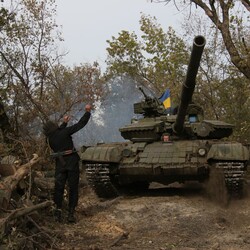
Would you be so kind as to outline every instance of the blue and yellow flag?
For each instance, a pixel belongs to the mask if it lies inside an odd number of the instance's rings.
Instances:
[[[165,108],[166,109],[171,108],[171,102],[170,95],[170,91],[168,88],[165,92],[159,99],[163,104]]]

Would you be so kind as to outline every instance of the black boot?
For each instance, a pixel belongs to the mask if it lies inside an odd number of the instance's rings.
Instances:
[[[75,211],[75,209],[71,208],[69,210],[67,221],[70,223],[76,223],[76,219],[74,215]]]
[[[62,213],[61,209],[55,209],[54,213],[55,221],[58,222],[62,222]]]

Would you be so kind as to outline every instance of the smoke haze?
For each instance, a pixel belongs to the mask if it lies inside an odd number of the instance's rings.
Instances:
[[[131,119],[135,117],[133,110],[133,104],[140,101],[143,97],[141,93],[137,88],[136,84],[133,80],[129,79],[116,79],[108,83],[108,94],[103,102],[99,101],[95,102],[95,108],[92,112],[91,118],[87,125],[80,131],[73,136],[76,148],[86,145],[87,146],[102,142],[108,143],[111,142],[119,142],[124,141],[119,132],[119,128],[125,125],[130,124]],[[82,114],[77,115],[78,120]]]

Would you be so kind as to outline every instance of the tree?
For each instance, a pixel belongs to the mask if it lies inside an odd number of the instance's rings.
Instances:
[[[175,5],[177,6],[177,2],[185,4],[189,4],[191,7],[195,5],[195,7],[198,6],[203,9],[208,18],[210,19],[216,28],[220,32],[224,42],[225,47],[229,54],[232,62],[247,79],[250,79],[250,56],[249,31],[249,27],[243,26],[244,21],[249,20],[249,16],[247,16],[246,11],[250,11],[250,0],[242,0],[238,1],[232,0],[193,0],[187,1],[183,0],[178,1],[174,0]],[[161,2],[170,3],[172,0],[151,0],[151,2]],[[237,8],[242,7],[240,11]],[[240,32],[239,31],[238,27],[241,27]]]
[[[62,39],[56,23],[54,19],[56,12],[55,0],[41,0],[37,1],[31,0],[15,0],[15,6],[10,7],[10,10],[2,9],[1,22],[2,27],[0,35],[0,55],[1,65],[0,72],[2,76],[2,80],[0,84],[4,98],[4,102],[8,107],[8,111],[12,120],[12,124],[16,132],[22,132],[23,135],[30,136],[30,131],[37,131],[38,126],[41,122],[50,119],[60,120],[64,113],[72,109],[81,102],[89,101],[93,101],[93,98],[101,94],[100,66],[96,63],[83,65],[71,69],[62,65],[61,60],[64,55],[59,53],[57,45]]]
[[[250,117],[249,108],[249,80],[243,76],[235,66],[231,62],[222,40],[217,35],[216,29],[207,26],[200,17],[192,16],[189,20],[185,20],[185,29],[184,39],[180,39],[184,48],[182,55],[187,55],[186,49],[197,34],[203,34],[207,39],[196,81],[196,89],[193,96],[193,101],[202,106],[205,110],[205,118],[210,119],[223,120],[236,125],[234,138],[243,142],[250,140],[249,135],[249,122],[246,117]],[[142,29],[146,34],[142,35],[143,41],[138,43],[137,36],[133,33],[132,35],[127,32],[123,31],[117,39],[113,38],[112,42],[108,41],[110,45],[108,49],[109,54],[108,61],[108,69],[113,75],[128,74],[141,83],[150,87],[153,84],[155,90],[157,85],[162,92],[168,86],[171,90],[171,97],[174,97],[174,102],[179,103],[180,88],[184,80],[186,73],[187,56],[183,57],[178,56],[182,50],[177,50],[175,46],[170,45],[161,38],[170,37],[169,32],[165,34],[155,22],[155,19],[151,19],[143,16]],[[139,73],[144,71],[144,75]],[[166,82],[164,87],[162,82]]]
[[[238,141],[245,143],[250,142],[250,112],[249,108],[250,104],[250,90],[249,83],[244,77],[240,77],[236,74],[232,75],[230,78],[223,81],[218,90],[219,102],[222,106],[221,112],[222,112],[221,116],[225,117],[225,120],[235,125],[233,137]],[[225,86],[228,89],[225,92]]]
[[[1,72],[5,75],[3,83],[3,87],[8,88],[9,99],[12,103],[17,104],[15,112],[24,112],[24,109],[20,110],[21,106],[26,108],[31,107],[38,111],[38,115],[44,120],[47,116],[42,107],[42,101],[44,86],[50,70],[50,69],[56,61],[57,63],[58,55],[52,53],[56,51],[55,42],[56,38],[53,33],[57,26],[53,19],[53,15],[55,14],[54,1],[40,1],[25,0],[21,1],[14,1],[15,5],[11,6],[2,25],[0,40],[1,39],[0,53],[2,63]]]
[[[104,95],[103,90],[103,86],[104,82],[101,75],[101,71],[99,66],[96,62],[93,65],[89,64],[82,64],[78,66],[74,66],[72,69],[68,67],[61,65],[57,65],[53,70],[49,76],[49,79],[45,89],[44,96],[43,98],[44,102],[43,106],[49,116],[53,116],[56,121],[63,117],[63,115],[71,113],[72,114],[80,107],[81,111],[84,108],[82,104],[88,102],[93,103],[100,96]]]
[[[222,120],[235,125],[235,130],[232,138],[242,142],[250,141],[249,133],[250,121],[249,99],[250,87],[249,80],[235,67],[231,61],[222,39],[217,33],[216,28],[207,25],[204,15],[198,14],[198,13],[186,18],[183,22],[183,29],[185,32],[183,35],[187,44],[196,34],[203,34],[206,38],[206,44],[202,58],[203,62],[199,70],[201,74],[196,84],[196,90],[193,99],[205,109],[205,119],[211,119]]]
[[[178,37],[173,29],[170,27],[166,34],[158,23],[157,25],[156,19],[149,16],[142,15],[140,22],[142,34],[140,41],[134,32],[130,33],[124,30],[120,32],[118,38],[112,37],[112,40],[108,40],[109,47],[107,49],[108,53],[107,64],[107,75],[109,76],[128,75],[134,79],[140,84],[145,86],[160,95],[167,88],[171,88],[173,95],[178,93],[174,90],[179,88],[185,74],[185,66],[187,63],[188,53],[183,40]]]

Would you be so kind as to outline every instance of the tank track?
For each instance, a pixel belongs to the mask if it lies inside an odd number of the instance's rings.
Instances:
[[[224,175],[225,183],[227,190],[228,194],[233,197],[241,197],[243,193],[244,179],[244,175],[245,173],[244,168],[244,164],[240,162],[219,162],[217,163],[216,164],[216,169],[223,170]]]
[[[89,185],[95,192],[98,197],[103,198],[114,198],[118,196],[119,196],[117,189],[115,188],[111,182],[109,172],[109,164],[86,164],[86,177]]]

